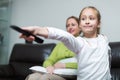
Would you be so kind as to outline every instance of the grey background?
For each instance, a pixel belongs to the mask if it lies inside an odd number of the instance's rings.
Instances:
[[[120,32],[120,14],[120,8],[119,10],[120,4],[119,6],[120,1],[118,0],[11,0],[11,13],[10,24],[12,24],[20,26],[31,26],[35,25],[42,26],[50,26],[59,28],[65,30],[65,26],[66,18],[67,18],[72,15],[76,16],[78,17],[80,12],[83,7],[88,6],[95,6],[100,12],[102,17],[101,24],[101,33],[107,35],[109,39],[110,42],[120,41],[120,36],[119,38]],[[10,34],[9,32],[10,37],[9,42],[9,46],[8,51],[10,55],[10,53],[12,48],[15,43],[24,43],[24,41],[23,39],[19,39],[19,33],[10,29]],[[50,40],[45,39],[45,43],[53,42],[57,42],[58,41]],[[8,56],[9,58],[9,55]]]

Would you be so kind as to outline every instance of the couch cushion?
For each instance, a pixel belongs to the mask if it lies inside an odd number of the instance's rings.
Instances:
[[[112,68],[111,70],[112,80],[120,80],[120,68]]]
[[[11,77],[12,76],[13,77],[14,76],[13,69],[11,66],[12,65],[7,64],[9,65],[0,65],[0,77],[4,78],[7,77]],[[0,78],[0,80],[1,80],[1,79]]]

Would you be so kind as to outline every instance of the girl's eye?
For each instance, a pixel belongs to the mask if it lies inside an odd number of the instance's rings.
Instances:
[[[90,20],[94,20],[94,18],[90,18]]]

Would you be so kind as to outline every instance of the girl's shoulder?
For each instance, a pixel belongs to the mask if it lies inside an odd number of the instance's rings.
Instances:
[[[103,34],[100,34],[98,35],[104,38],[107,38],[107,36]]]
[[[107,36],[103,34],[99,34],[99,37],[103,39],[108,42],[108,37]]]

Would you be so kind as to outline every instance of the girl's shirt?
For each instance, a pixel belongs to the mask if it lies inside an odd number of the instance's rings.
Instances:
[[[50,56],[44,61],[43,66],[44,67],[53,66],[54,64],[60,60],[61,60],[69,58],[75,57],[75,53],[74,53],[67,48],[64,44],[60,42],[60,44],[59,42],[53,50]],[[65,64],[67,69],[68,68],[77,69],[77,62],[66,62]],[[68,60],[69,60],[70,59],[68,59]]]
[[[111,76],[110,74],[109,63],[108,49],[109,49],[107,37],[103,35],[98,35],[98,37],[94,38],[90,38],[80,37],[80,36],[76,38],[70,34],[62,30],[61,30],[54,28],[49,27],[47,28],[49,33],[48,36],[49,39],[54,39],[62,41],[68,48],[77,54],[78,66],[78,75],[77,80],[110,80]]]

